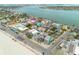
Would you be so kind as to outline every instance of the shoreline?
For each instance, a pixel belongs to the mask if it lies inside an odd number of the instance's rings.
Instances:
[[[79,6],[46,6],[42,7],[39,7],[43,9],[47,9],[58,10],[79,10]]]
[[[26,51],[27,49],[31,52],[30,56],[31,54],[38,55],[40,53],[35,52],[35,50],[28,46],[24,44],[20,41],[16,39],[12,36],[4,31],[0,30],[1,33],[3,33],[8,37],[12,39],[13,38],[16,40],[12,40],[16,43],[20,45],[18,46],[23,46],[21,47],[25,48]],[[26,53],[26,55],[27,55],[27,54]]]

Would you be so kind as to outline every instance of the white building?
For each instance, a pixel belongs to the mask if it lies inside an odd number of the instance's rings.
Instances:
[[[31,30],[28,31],[32,33],[32,34],[36,34],[40,32],[35,29],[31,29]]]
[[[12,25],[12,27],[18,29],[20,31],[25,31],[27,28],[28,30],[28,28],[21,24],[14,24],[16,25]]]
[[[74,54],[79,55],[79,46],[76,45],[75,49]]]
[[[79,40],[77,39],[72,40],[74,41],[70,41],[66,42],[68,41],[63,42],[60,46],[62,47],[62,49],[64,52],[65,53],[69,55],[74,55],[72,54],[79,55]]]
[[[62,31],[61,30],[61,24],[55,23],[51,24],[56,27],[58,32]]]

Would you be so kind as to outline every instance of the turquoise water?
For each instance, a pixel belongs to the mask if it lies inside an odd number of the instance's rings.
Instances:
[[[19,12],[24,12],[37,17],[41,17],[46,18],[50,20],[54,20],[58,23],[66,24],[79,26],[79,11],[77,10],[57,10],[43,9],[39,8],[39,6],[27,6],[23,7],[19,9],[15,10]]]

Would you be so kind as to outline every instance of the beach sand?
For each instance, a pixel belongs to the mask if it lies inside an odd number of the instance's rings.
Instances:
[[[35,53],[26,48],[18,43],[12,40],[12,38],[8,37],[5,32],[5,35],[1,30],[0,33],[0,55],[35,55]]]

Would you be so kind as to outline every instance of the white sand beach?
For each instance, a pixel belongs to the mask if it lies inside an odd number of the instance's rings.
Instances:
[[[9,37],[5,34],[7,33],[4,34],[0,29],[0,55],[35,55],[35,53],[26,48],[18,43],[14,41]]]

